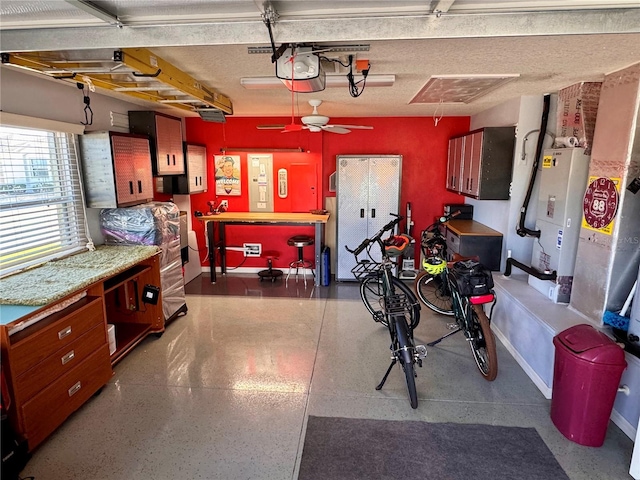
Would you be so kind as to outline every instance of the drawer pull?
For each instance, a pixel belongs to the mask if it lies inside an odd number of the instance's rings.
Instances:
[[[75,358],[75,354],[74,350],[72,350],[63,356],[61,358],[62,365],[64,365]]]
[[[58,336],[60,340],[66,337],[72,333],[72,328],[73,327],[69,326],[58,332]]]
[[[81,383],[82,382],[78,381],[70,388],[69,387],[68,393],[69,397],[73,396],[76,393],[81,389]]]

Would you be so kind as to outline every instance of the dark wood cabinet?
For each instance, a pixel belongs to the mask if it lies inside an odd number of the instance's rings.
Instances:
[[[500,270],[503,237],[501,233],[473,220],[458,220],[454,219],[446,223],[446,236],[448,260],[451,260],[454,254],[456,253],[466,257],[473,256],[478,256],[481,263],[491,270],[495,271]]]

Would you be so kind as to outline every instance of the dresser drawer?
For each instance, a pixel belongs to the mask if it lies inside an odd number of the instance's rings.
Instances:
[[[34,367],[18,377],[15,383],[15,395],[25,402],[41,390],[50,384],[53,380],[58,378],[77,366],[86,358],[106,344],[106,334],[104,324],[95,326],[88,332],[44,360]]]
[[[50,434],[97,391],[108,382],[112,375],[108,346],[106,344],[101,348],[29,401],[24,404],[22,411],[25,431],[29,444],[29,449],[32,450]]]
[[[51,355],[68,346],[93,327],[99,324],[106,328],[104,321],[102,299],[98,297],[86,297],[80,301],[61,311],[53,314],[42,322],[48,321],[46,325],[42,327],[37,324],[33,326],[39,329],[33,332],[21,332],[15,338],[11,338],[12,344],[15,340],[20,339],[12,348],[11,362],[14,375],[19,376]]]

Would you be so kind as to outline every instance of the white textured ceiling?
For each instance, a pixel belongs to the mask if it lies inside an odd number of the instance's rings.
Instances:
[[[308,98],[322,98],[321,113],[341,117],[382,116],[471,115],[518,96],[549,93],[581,81],[599,81],[607,74],[640,61],[640,0],[606,1],[573,0],[569,1],[530,0],[526,1],[490,0],[482,2],[468,0],[446,1],[290,1],[270,2],[280,15],[273,30],[276,45],[285,42],[308,44],[369,44],[369,53],[357,53],[359,59],[369,59],[372,74],[393,74],[397,79],[393,87],[368,87],[360,97],[352,99],[346,87],[332,88],[313,94],[298,94],[296,100],[300,115],[309,113]],[[22,2],[3,0],[0,4],[0,46],[3,52],[90,49],[101,52],[123,47],[146,47],[195,78],[231,98],[236,116],[288,116],[291,111],[291,94],[287,89],[247,90],[240,85],[240,77],[274,77],[275,69],[268,54],[248,54],[247,47],[269,45],[269,35],[260,15],[265,2],[228,0],[174,2],[155,0],[110,1],[94,2],[116,15],[124,25],[120,28],[77,8],[77,1]],[[422,105],[409,103],[431,75],[520,74],[518,78],[467,105]],[[445,10],[440,16],[434,10]]]

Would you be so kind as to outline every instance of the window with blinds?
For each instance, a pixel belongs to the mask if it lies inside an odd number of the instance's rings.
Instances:
[[[88,241],[87,237],[83,197],[74,134],[61,132],[13,127],[0,125],[0,276],[31,265],[70,254],[85,249]]]

